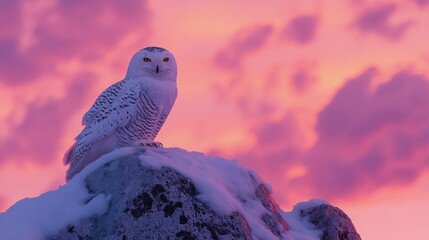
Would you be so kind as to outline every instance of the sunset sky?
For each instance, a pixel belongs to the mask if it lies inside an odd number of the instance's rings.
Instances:
[[[19,199],[37,196],[64,183],[66,167],[62,163],[62,157],[81,129],[81,118],[103,90],[124,77],[129,60],[136,51],[147,46],[159,46],[169,49],[177,58],[179,75],[178,80],[179,95],[171,113],[157,139],[167,147],[176,147],[237,160],[243,165],[256,171],[272,188],[277,201],[285,211],[290,211],[295,203],[321,197],[345,211],[353,221],[363,240],[379,240],[428,239],[429,195],[429,0],[331,0],[321,1],[299,0],[279,1],[237,0],[200,1],[194,0],[169,1],[99,0],[90,1],[78,0],[0,0],[0,211],[4,211]]]

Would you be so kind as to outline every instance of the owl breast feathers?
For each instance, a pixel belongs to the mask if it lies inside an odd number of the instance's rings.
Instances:
[[[76,141],[64,155],[64,163],[70,165],[65,178],[69,180],[87,165],[107,153],[119,147],[144,145],[152,143],[169,114],[177,96],[177,66],[174,56],[167,50],[157,47],[147,47],[137,52],[130,61],[125,79],[114,84],[101,93],[87,113],[83,116],[82,123],[85,127],[75,139]]]

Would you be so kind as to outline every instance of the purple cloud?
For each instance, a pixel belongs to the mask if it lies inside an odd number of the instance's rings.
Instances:
[[[148,29],[148,24],[150,16],[146,1],[138,1],[126,0],[127,3],[110,0],[106,1],[98,0],[89,2],[80,0],[74,1],[58,1],[54,7],[46,10],[38,19],[34,32],[35,43],[24,50],[20,47],[22,11],[20,7],[21,1],[7,1],[9,7],[0,9],[0,19],[11,17],[5,22],[12,25],[5,27],[7,34],[0,34],[0,81],[10,85],[22,84],[36,80],[41,75],[46,73],[52,74],[56,71],[56,67],[63,61],[76,58],[83,62],[95,61],[117,45],[120,39],[129,33],[139,29],[142,39],[146,39],[150,33]],[[4,27],[4,21],[0,21],[0,26]]]
[[[333,100],[319,115],[316,128],[320,137],[323,137],[324,141],[336,141],[338,138],[359,140],[363,138],[387,124],[394,124],[413,120],[411,117],[427,119],[428,112],[425,108],[429,102],[428,90],[427,83],[424,78],[406,71],[401,72],[393,76],[391,80],[386,84],[380,85],[372,95],[369,88],[372,79],[375,74],[375,69],[369,69],[358,78],[348,81],[344,87],[338,91]]]
[[[315,82],[315,78],[312,75],[308,69],[298,69],[292,74],[290,82],[292,86],[296,92],[301,93],[306,91],[310,86],[310,84],[314,83]]]
[[[396,25],[390,22],[393,16],[398,9],[396,3],[387,3],[374,8],[368,9],[360,14],[355,21],[354,24],[361,32],[367,32],[376,34],[387,38],[391,40],[399,40],[410,27],[411,27],[412,23],[408,21],[396,24]]]
[[[413,0],[413,2],[414,2],[419,6],[423,7],[429,5],[429,0]]]
[[[0,164],[6,159],[10,158],[23,159],[32,159],[32,161],[44,164],[59,160],[55,158],[59,148],[59,140],[63,134],[66,126],[67,121],[76,111],[80,109],[82,105],[88,97],[92,84],[96,80],[91,73],[77,75],[67,90],[67,95],[62,99],[49,101],[41,105],[37,101],[29,106],[25,117],[22,122],[11,130],[13,134],[7,139],[0,143]]]
[[[142,35],[148,34],[147,25],[150,15],[146,1],[136,1],[128,0],[119,2],[112,0],[105,1],[99,0],[89,2],[82,0],[75,1],[59,1],[56,10],[48,13],[36,30],[36,37],[40,39],[38,48],[40,52],[48,50],[55,50],[57,55],[64,57],[68,57],[78,53],[78,56],[84,59],[93,59],[104,55],[104,53],[115,45],[124,35],[137,29],[141,31]],[[53,22],[48,19],[58,15],[58,20]]]
[[[369,86],[375,74],[375,69],[369,69],[359,76],[347,82],[345,86],[339,90],[331,102],[319,115],[316,127],[318,135],[318,141],[311,150],[306,153],[306,159],[309,172],[309,178],[302,181],[310,181],[313,191],[327,198],[354,196],[363,193],[368,193],[377,188],[388,184],[408,183],[416,179],[423,170],[429,166],[429,100],[429,79],[406,70],[396,74],[387,82],[379,86],[372,92]]]
[[[2,2],[2,6],[0,9],[0,37],[1,39],[11,37],[17,34],[17,33],[20,29],[21,23],[21,3],[20,1],[10,0],[3,0]]]
[[[361,121],[360,117],[364,117],[362,110],[361,105],[366,105],[370,83],[376,72],[376,68],[371,68],[367,70],[356,79],[349,80],[335,95],[331,103],[319,114],[316,129],[319,136],[323,138],[324,142],[337,140],[341,141],[349,139],[355,139],[358,137],[355,128]],[[342,137],[345,139],[338,139]]]
[[[234,69],[241,66],[241,62],[245,56],[260,49],[264,44],[273,31],[273,27],[270,25],[265,25],[261,26],[257,26],[242,32],[236,35],[232,41],[223,49],[219,51],[215,57],[215,64],[219,67],[226,69]]]
[[[279,120],[273,121],[261,118],[253,122],[253,128],[249,129],[257,142],[247,150],[233,154],[232,158],[237,159],[244,165],[256,170],[266,181],[272,184],[278,199],[283,202],[288,202],[288,196],[321,197],[329,200],[367,195],[379,188],[390,185],[407,184],[413,181],[429,167],[429,107],[429,79],[407,70],[401,71],[394,75],[386,82],[373,89],[370,84],[377,73],[377,68],[369,68],[358,76],[347,81],[345,85],[339,89],[331,101],[317,116],[316,128],[317,140],[313,146],[308,149],[303,149],[302,143],[305,138],[295,115],[289,113]],[[284,177],[294,169],[298,171],[298,177],[291,179]]]
[[[315,37],[318,25],[318,17],[311,15],[304,15],[293,18],[289,23],[284,29],[282,35],[288,39],[301,44],[307,44],[311,42]]]

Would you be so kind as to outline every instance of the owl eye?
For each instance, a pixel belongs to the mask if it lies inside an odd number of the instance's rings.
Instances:
[[[151,59],[146,57],[142,59],[144,60],[142,61],[147,62],[151,62]]]
[[[167,58],[166,56],[163,60],[163,62],[168,62],[169,60],[168,56]]]

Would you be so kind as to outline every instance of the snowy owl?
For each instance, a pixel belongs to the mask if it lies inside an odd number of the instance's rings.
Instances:
[[[139,146],[162,147],[159,142],[153,141],[168,116],[177,96],[177,87],[176,83],[177,73],[177,66],[174,56],[165,49],[157,47],[147,47],[137,52],[132,58],[129,64],[125,79],[114,84],[101,93],[87,113],[83,116],[82,123],[85,127],[79,135],[75,138],[76,142],[66,153],[64,157],[64,165],[70,164],[66,177],[67,181],[89,164],[101,156],[117,148],[125,146]]]

